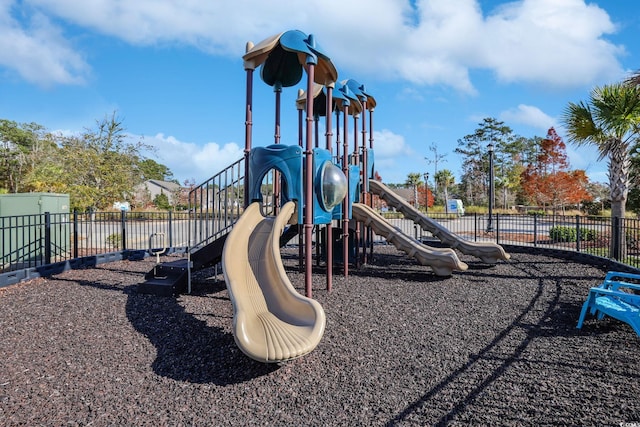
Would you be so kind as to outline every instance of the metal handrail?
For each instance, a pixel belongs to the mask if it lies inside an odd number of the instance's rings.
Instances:
[[[244,183],[244,159],[240,159],[224,169],[191,190],[188,196],[190,218],[191,222],[189,240],[189,252],[192,252],[226,234],[242,213],[243,201],[243,194],[242,187]]]

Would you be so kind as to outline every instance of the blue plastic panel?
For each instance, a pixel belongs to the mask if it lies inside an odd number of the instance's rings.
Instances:
[[[313,205],[313,224],[327,224],[331,222],[331,213],[325,209],[320,201],[322,197],[321,191],[322,191],[321,173],[322,167],[325,162],[331,162],[332,158],[331,154],[328,150],[320,148],[315,148],[313,151],[313,186],[314,190]]]
[[[257,147],[252,149],[249,156],[249,170],[247,174],[248,178],[245,185],[249,185],[249,192],[250,202],[258,201],[262,203],[261,184],[266,174],[272,169],[278,170],[281,174],[281,178],[286,184],[283,188],[282,201],[282,205],[288,201],[296,201],[299,203],[298,214],[298,223],[303,223],[303,209],[301,208],[303,201],[303,181],[302,176],[303,154],[302,148],[297,145],[290,146],[279,144],[274,144],[264,147]]]
[[[359,200],[360,193],[360,167],[355,165],[349,165],[349,189],[348,196],[349,200],[348,205],[348,218],[351,219],[352,217],[352,203],[361,201]],[[333,209],[332,214],[332,218],[336,220],[342,219],[342,203]]]

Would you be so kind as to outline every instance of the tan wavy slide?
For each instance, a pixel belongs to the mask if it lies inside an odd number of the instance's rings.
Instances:
[[[436,275],[441,276],[450,276],[453,270],[467,270],[468,266],[460,260],[454,250],[449,248],[432,248],[422,244],[411,237],[406,235],[399,229],[391,224],[374,210],[368,206],[360,203],[353,203],[352,208],[352,212],[355,219],[372,228],[376,234],[383,236],[387,241],[417,260],[420,264],[430,266]]]
[[[445,227],[420,212],[412,206],[403,198],[395,193],[388,187],[379,181],[373,180],[369,180],[370,188],[372,192],[380,197],[403,214],[406,218],[410,219],[427,231],[431,232],[438,239],[452,248],[457,249],[464,254],[475,256],[484,262],[490,264],[495,264],[499,260],[506,260],[510,259],[510,255],[498,244],[490,242],[473,242],[462,238],[449,230]]]
[[[324,310],[318,302],[299,294],[291,283],[285,272],[280,255],[279,238],[285,226],[295,210],[295,202],[289,202],[284,205],[277,217],[264,217],[261,213],[260,204],[256,202],[249,206],[234,226],[227,239],[222,256],[223,272],[234,312],[233,329],[235,342],[246,355],[255,360],[269,363],[286,361],[309,353],[317,346],[323,336],[326,320]]]

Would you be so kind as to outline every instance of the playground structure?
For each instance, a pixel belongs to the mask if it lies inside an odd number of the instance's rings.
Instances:
[[[167,295],[191,289],[190,271],[222,263],[225,280],[234,309],[234,337],[239,348],[249,357],[264,362],[280,362],[301,356],[313,350],[321,339],[325,325],[324,310],[312,297],[312,281],[314,228],[318,244],[323,233],[325,245],[326,289],[332,291],[334,222],[339,223],[337,240],[342,242],[342,270],[345,277],[349,274],[350,254],[355,251],[353,264],[366,263],[373,250],[372,237],[374,231],[440,276],[450,276],[454,270],[465,271],[467,267],[451,248],[435,249],[424,245],[396,229],[372,209],[372,191],[448,244],[492,264],[509,256],[497,245],[468,244],[418,213],[405,208],[405,202],[390,190],[374,181],[373,117],[376,101],[358,81],[350,79],[339,82],[337,70],[312,36],[296,30],[279,34],[254,45],[249,42],[243,59],[246,76],[245,144],[244,157],[192,190],[189,196],[193,222],[187,259],[159,265],[146,275],[146,281],[138,287],[141,292]],[[273,87],[275,96],[275,131],[273,144],[253,148],[253,74],[259,66],[262,81]],[[298,112],[298,145],[285,145],[280,142],[281,90],[299,83],[306,71],[306,90],[299,91],[296,105]],[[280,246],[296,235],[299,239],[299,259],[305,274],[305,296],[298,294],[286,276],[280,257]],[[325,142],[320,144],[319,117],[325,118]],[[349,116],[353,119],[353,152],[349,146]],[[333,153],[333,117],[335,113],[337,134]],[[348,247],[352,235],[355,248]]]
[[[462,238],[451,232],[445,227],[420,212],[405,200],[379,181],[371,180],[370,187],[372,192],[380,197],[403,214],[405,217],[410,219],[444,243],[454,249],[458,249],[462,253],[474,256],[489,264],[494,264],[499,260],[507,260],[511,258],[500,245],[490,242],[472,242]]]
[[[353,206],[353,215],[357,221],[363,222],[366,226],[371,226],[376,233],[384,237],[387,241],[417,260],[422,265],[430,266],[436,275],[441,276],[450,276],[453,270],[458,270],[462,271],[467,270],[468,266],[460,260],[453,249],[447,248],[438,249],[436,248],[431,248],[408,236],[393,226],[369,206],[356,202]]]

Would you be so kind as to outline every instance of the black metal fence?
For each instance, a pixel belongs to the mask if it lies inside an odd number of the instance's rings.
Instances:
[[[0,273],[51,264],[63,261],[112,252],[157,250],[166,248],[168,252],[184,250],[188,245],[189,225],[189,213],[163,212],[123,212],[98,212],[86,214],[50,214],[0,217],[0,240],[2,247],[0,254]]]
[[[135,251],[141,252],[166,248],[167,252],[181,252],[190,247],[189,240],[190,216],[188,212],[161,212],[161,213],[122,212],[99,212],[88,214],[52,214],[0,217],[0,276],[9,272],[43,266],[86,257]],[[444,214],[430,214],[429,216],[463,238],[473,241],[491,241],[501,244],[579,252],[614,260],[635,268],[640,267],[640,220],[602,217],[514,214],[495,214],[492,219],[493,231],[487,232],[488,215],[475,214],[458,217]],[[387,220],[405,233],[423,241],[429,241],[433,236],[399,214],[386,213]],[[0,287],[4,283],[0,277]]]
[[[429,214],[430,217],[461,237],[473,241],[491,241],[503,245],[508,245],[570,251],[574,251],[611,259],[635,268],[640,268],[640,220],[592,216],[574,216],[527,214],[496,214],[492,216],[492,231],[488,231],[489,221],[488,215],[476,214],[461,216],[442,214]],[[404,219],[399,213],[386,213],[386,219],[404,232],[421,241],[428,241],[434,237],[411,221]]]

